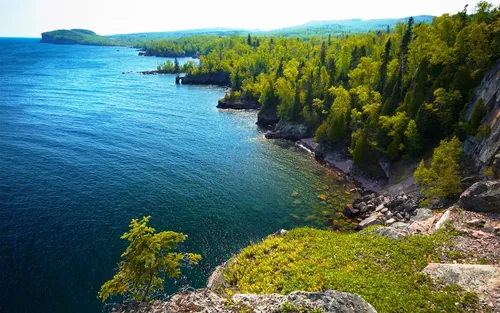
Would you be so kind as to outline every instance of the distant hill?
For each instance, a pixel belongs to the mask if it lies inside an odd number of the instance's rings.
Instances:
[[[305,24],[296,26],[273,30],[266,32],[267,34],[278,35],[289,37],[306,37],[327,35],[329,34],[334,35],[350,33],[359,33],[382,30],[385,30],[388,26],[392,29],[397,23],[406,23],[410,17],[406,17],[404,18],[393,18],[364,20],[360,19],[337,20],[321,21],[312,21]],[[415,23],[431,23],[433,16],[427,15],[414,16]]]
[[[101,36],[89,30],[80,29],[62,30],[58,30],[42,33],[41,43],[96,45],[108,46],[125,45],[137,45],[145,41],[161,39],[173,39],[191,36],[208,35],[223,36],[234,35],[245,35],[249,33],[263,36],[267,35],[308,38],[314,36],[325,36],[330,34],[333,36],[344,34],[384,30],[388,27],[392,28],[398,23],[406,23],[409,17],[404,18],[392,19],[374,19],[370,20],[352,19],[347,20],[313,21],[301,25],[268,31],[251,30],[224,28],[215,28],[186,30],[162,32],[150,32],[127,34],[120,34],[108,36]],[[432,16],[426,15],[414,16],[415,23],[432,23]]]
[[[145,40],[168,39],[173,39],[190,36],[207,35],[221,36],[225,36],[234,34],[241,35],[245,35],[250,31],[242,29],[220,28],[211,28],[207,29],[203,29],[181,30],[177,31],[157,32],[131,33],[133,34],[120,34],[108,36],[106,37],[118,40],[125,40],[130,41],[137,40],[141,41]]]
[[[120,45],[124,42],[117,42],[117,41],[107,37],[98,35],[94,32],[89,30],[81,29],[72,29],[70,30],[58,30],[47,32],[42,33],[41,43],[64,44],[71,44],[92,45],[107,46]]]

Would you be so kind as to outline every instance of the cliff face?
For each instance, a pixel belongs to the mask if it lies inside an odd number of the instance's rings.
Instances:
[[[480,85],[476,91],[476,96],[465,117],[466,121],[470,121],[475,105],[478,103],[479,99],[483,99],[487,112],[486,116],[483,118],[482,123],[490,126],[491,130],[489,135],[479,139],[469,136],[462,146],[465,153],[472,157],[477,166],[484,169],[492,165],[496,155],[500,153],[500,60],[491,70],[486,73]]]

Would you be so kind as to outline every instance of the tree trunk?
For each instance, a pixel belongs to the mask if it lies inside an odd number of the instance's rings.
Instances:
[[[150,277],[147,285],[144,292],[143,299],[142,297],[141,302],[145,302],[146,299],[148,294],[151,287],[153,276],[153,269],[151,269],[150,272]]]

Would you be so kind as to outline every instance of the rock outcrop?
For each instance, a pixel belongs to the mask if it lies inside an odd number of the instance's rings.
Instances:
[[[474,184],[461,194],[459,202],[459,206],[467,210],[482,212],[500,213],[500,180],[496,180],[494,181],[484,181],[478,182]]]
[[[215,73],[205,74],[198,74],[196,75],[188,74],[180,78],[182,84],[191,85],[210,85],[227,86],[231,85],[229,72],[219,71]]]
[[[232,99],[228,97],[225,97],[220,99],[219,98],[217,108],[222,109],[233,109],[238,110],[255,109],[259,109],[260,105],[260,104],[257,100],[244,98]]]
[[[277,123],[278,123],[280,119],[277,114],[277,108],[275,107],[264,107],[260,109],[260,110],[257,117],[257,121],[256,124],[262,126],[273,126]]]
[[[311,137],[313,134],[313,129],[304,124],[301,124],[290,122],[284,120],[280,120],[273,131],[270,131],[265,134],[265,137],[269,139],[280,139],[299,140],[305,138]]]
[[[469,136],[463,145],[463,151],[472,157],[477,166],[484,169],[492,165],[495,155],[500,154],[500,60],[491,70],[486,73],[480,85],[476,91],[476,97],[469,108],[465,117],[467,122],[471,119],[474,108],[481,98],[483,101],[488,114],[483,118],[482,123],[489,126],[491,130],[490,134],[478,140],[478,139]]]
[[[297,307],[304,307],[310,309],[320,308],[324,313],[376,313],[376,311],[371,305],[358,295],[348,293],[329,290],[318,292],[294,292],[288,295],[272,294],[256,295],[258,294],[235,294],[230,299],[222,297],[207,289],[201,289],[193,291],[186,291],[173,295],[169,302],[157,301],[149,304],[131,303],[115,307],[111,312],[118,313],[182,313],[186,312],[221,313],[239,312],[270,313],[278,313],[285,304]]]

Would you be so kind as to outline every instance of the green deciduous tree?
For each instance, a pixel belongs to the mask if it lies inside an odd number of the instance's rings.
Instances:
[[[182,263],[186,261],[192,264],[197,264],[202,257],[198,254],[174,252],[178,244],[182,243],[187,237],[185,234],[168,231],[155,233],[155,229],[147,225],[151,216],[141,218],[141,220],[133,219],[129,226],[129,231],[125,233],[121,238],[129,241],[129,245],[125,251],[121,256],[122,260],[119,264],[118,271],[112,279],[103,284],[98,296],[103,302],[113,295],[122,295],[135,301],[148,301],[151,294],[164,290],[164,281],[166,277],[176,278],[180,276]]]
[[[460,140],[455,137],[448,140],[442,140],[439,147],[436,148],[432,157],[430,167],[426,168],[423,159],[414,174],[416,184],[420,186],[423,193],[428,196],[442,197],[451,198],[457,196],[460,191],[460,185],[459,166],[460,156],[462,152]]]

